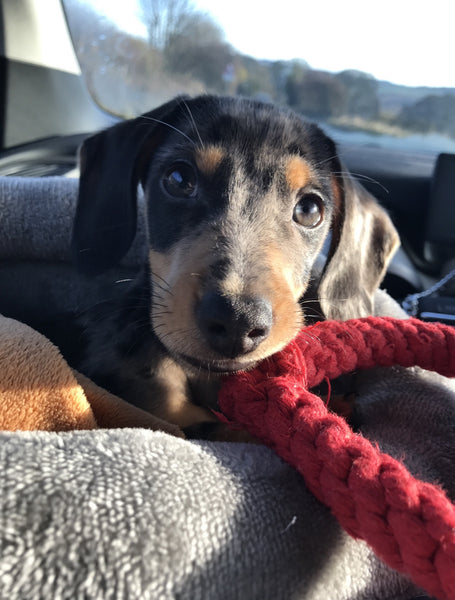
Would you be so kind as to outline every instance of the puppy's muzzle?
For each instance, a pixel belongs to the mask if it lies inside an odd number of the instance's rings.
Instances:
[[[210,290],[203,295],[196,309],[196,317],[198,326],[210,348],[223,357],[232,359],[249,353],[256,349],[268,336],[272,327],[273,315],[271,303],[267,299],[260,297],[229,297],[222,295],[216,291]]]

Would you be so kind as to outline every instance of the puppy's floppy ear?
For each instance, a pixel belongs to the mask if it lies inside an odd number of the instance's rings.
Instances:
[[[162,122],[172,121],[175,112],[179,109],[182,98],[177,98],[158,108],[135,119],[123,122],[90,137],[84,141],[80,151],[80,182],[77,208],[73,226],[72,241],[72,252],[75,263],[83,271],[94,274],[99,273],[115,265],[127,252],[135,236],[137,220],[137,188],[145,163],[166,132]]]
[[[399,237],[388,215],[370,194],[348,174],[342,169],[343,179],[333,178],[333,187],[339,210],[332,228],[332,242],[329,256],[318,287],[319,303],[326,318],[343,320],[371,315],[374,309],[373,302],[374,293],[379,286],[388,265],[399,244]]]

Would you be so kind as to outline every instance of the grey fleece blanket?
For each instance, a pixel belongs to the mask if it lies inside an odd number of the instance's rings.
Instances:
[[[241,444],[192,442],[141,429],[59,433],[0,433],[0,599],[171,599],[192,600],[201,599],[408,600],[425,597],[411,582],[382,564],[364,543],[353,540],[344,533],[329,512],[313,498],[296,472],[265,447]],[[28,180],[0,179],[0,311],[8,316],[27,315],[31,309],[64,313],[96,299],[96,290],[74,272],[68,260],[68,243],[77,182],[61,179]],[[455,386],[446,379],[414,369],[387,369],[359,375],[359,412],[363,433],[395,457],[403,458],[415,475],[442,483],[450,495],[455,498]],[[118,274],[134,273],[134,264],[141,260],[145,232],[141,230],[134,246]],[[384,292],[377,294],[376,313],[403,316],[399,308]]]

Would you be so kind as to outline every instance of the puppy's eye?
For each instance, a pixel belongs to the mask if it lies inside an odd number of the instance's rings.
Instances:
[[[162,180],[164,188],[171,196],[179,198],[191,198],[196,195],[197,187],[197,178],[194,169],[188,164],[183,162],[174,164],[165,172]]]
[[[294,221],[305,228],[316,228],[323,220],[324,207],[322,199],[315,193],[304,193],[294,208],[293,217]]]

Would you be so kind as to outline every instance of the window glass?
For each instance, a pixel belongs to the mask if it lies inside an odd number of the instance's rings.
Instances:
[[[238,94],[287,105],[306,116],[323,124],[337,141],[379,145],[416,151],[455,151],[455,72],[450,66],[452,51],[451,19],[448,3],[437,0],[431,6],[403,0],[397,3],[386,0],[378,6],[356,0],[296,3],[292,0],[270,3],[234,0],[132,0],[128,2],[113,0],[65,0],[64,5],[78,58],[92,96],[106,110],[120,116],[130,117],[146,111],[180,93],[194,95],[199,93]]]

